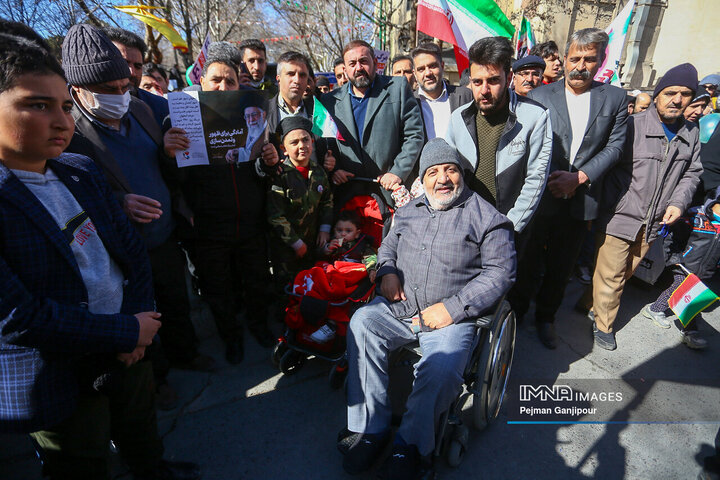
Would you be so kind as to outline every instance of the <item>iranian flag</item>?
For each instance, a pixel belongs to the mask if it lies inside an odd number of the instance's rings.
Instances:
[[[535,37],[529,20],[524,15],[521,21],[521,25],[516,44],[516,58],[520,59],[528,55],[530,50],[536,45]]]
[[[612,85],[621,86],[618,74],[619,64],[632,15],[636,0],[632,0],[627,3],[617,16],[605,30],[609,37],[609,41],[602,66],[598,70],[594,80],[605,83],[611,83]]]
[[[672,294],[668,302],[670,308],[675,313],[682,324],[686,327],[694,317],[720,298],[712,291],[694,274],[689,274],[677,289]]]
[[[417,11],[417,29],[427,34],[453,45],[459,73],[469,66],[468,50],[473,43],[482,38],[493,36],[513,37],[515,30],[511,23],[494,0],[419,0]]]
[[[315,97],[313,96],[314,103],[312,123],[312,133],[318,136],[326,138],[334,138],[341,141],[345,141],[340,133],[334,120],[330,114],[320,101]]]

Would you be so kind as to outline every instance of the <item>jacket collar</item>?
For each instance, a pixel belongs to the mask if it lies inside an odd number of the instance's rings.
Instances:
[[[665,131],[656,108],[654,104],[651,103],[647,110],[637,115],[644,115],[647,120],[647,129],[644,136],[651,137],[666,137]],[[676,137],[680,139],[687,144],[690,144],[689,134],[689,130],[694,127],[690,122],[685,121],[684,117],[681,117],[683,123],[676,134]]]

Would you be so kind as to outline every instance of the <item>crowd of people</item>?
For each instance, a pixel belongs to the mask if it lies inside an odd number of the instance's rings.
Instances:
[[[66,33],[59,62],[44,39],[26,25],[0,20],[0,337],[0,431],[31,434],[48,478],[109,478],[108,447],[111,438],[137,479],[199,479],[197,464],[164,460],[155,408],[173,408],[178,398],[166,379],[170,368],[215,371],[217,359],[199,352],[191,318],[186,272],[211,311],[230,365],[244,359],[245,329],[264,348],[274,347],[273,324],[282,322],[285,287],[297,273],[321,259],[361,262],[376,286],[376,297],[352,316],[347,336],[347,424],[338,437],[344,469],[352,475],[368,470],[392,441],[392,453],[385,462],[386,479],[416,479],[432,470],[435,424],[460,391],[478,317],[489,313],[507,296],[519,321],[528,316],[533,302],[538,338],[549,350],[557,347],[555,322],[569,278],[574,273],[589,285],[576,307],[588,315],[595,346],[611,351],[617,348],[614,325],[625,284],[655,241],[683,221],[690,206],[720,226],[720,132],[701,145],[698,121],[717,107],[718,74],[699,80],[696,68],[687,62],[665,71],[652,92],[633,92],[594,81],[608,45],[608,35],[594,27],[573,32],[563,53],[553,41],[537,45],[519,60],[509,40],[500,36],[477,40],[468,51],[470,66],[455,86],[446,79],[442,50],[436,43],[424,43],[388,63],[389,76],[379,74],[373,47],[361,39],[349,42],[333,66],[334,89],[326,75],[315,76],[308,56],[292,50],[277,57],[277,77],[269,78],[266,46],[256,39],[211,44],[199,84],[185,87],[177,71],[144,61],[148,50],[142,39],[126,30],[78,24]],[[244,117],[254,144],[266,127],[278,139],[227,153],[226,164],[178,168],[174,154],[191,146],[186,131],[172,124],[166,95],[169,89],[265,92],[267,104],[245,106]],[[391,435],[388,353],[417,339],[424,351],[399,430]],[[674,283],[642,312],[650,324],[671,328],[667,299],[687,273],[676,262],[709,276],[707,243],[696,242],[697,263],[681,259],[689,240],[675,237],[669,261]],[[374,192],[395,210],[391,228],[376,252],[362,231],[360,220],[340,207],[355,196]],[[335,138],[317,137],[312,122],[317,100],[332,117],[340,134]],[[681,342],[692,348],[706,348],[695,322],[679,329]],[[324,324],[317,341],[332,338],[333,330]],[[720,470],[711,458],[705,468]]]

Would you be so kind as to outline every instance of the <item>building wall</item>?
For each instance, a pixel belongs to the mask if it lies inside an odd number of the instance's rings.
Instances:
[[[652,59],[653,66],[659,77],[670,68],[682,63],[689,62],[696,67],[701,78],[708,74],[720,71],[720,56],[717,51],[720,46],[720,0],[669,0],[660,28]]]

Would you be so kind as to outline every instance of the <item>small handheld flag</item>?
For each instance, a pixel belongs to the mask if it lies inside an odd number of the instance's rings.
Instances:
[[[681,284],[672,294],[668,301],[668,305],[678,318],[684,327],[688,326],[692,319],[720,298],[702,282],[695,274],[690,273]]]
[[[318,136],[326,138],[334,138],[341,141],[345,141],[340,133],[334,120],[330,114],[320,101],[315,97],[313,97],[314,105],[312,123],[312,133]]]

